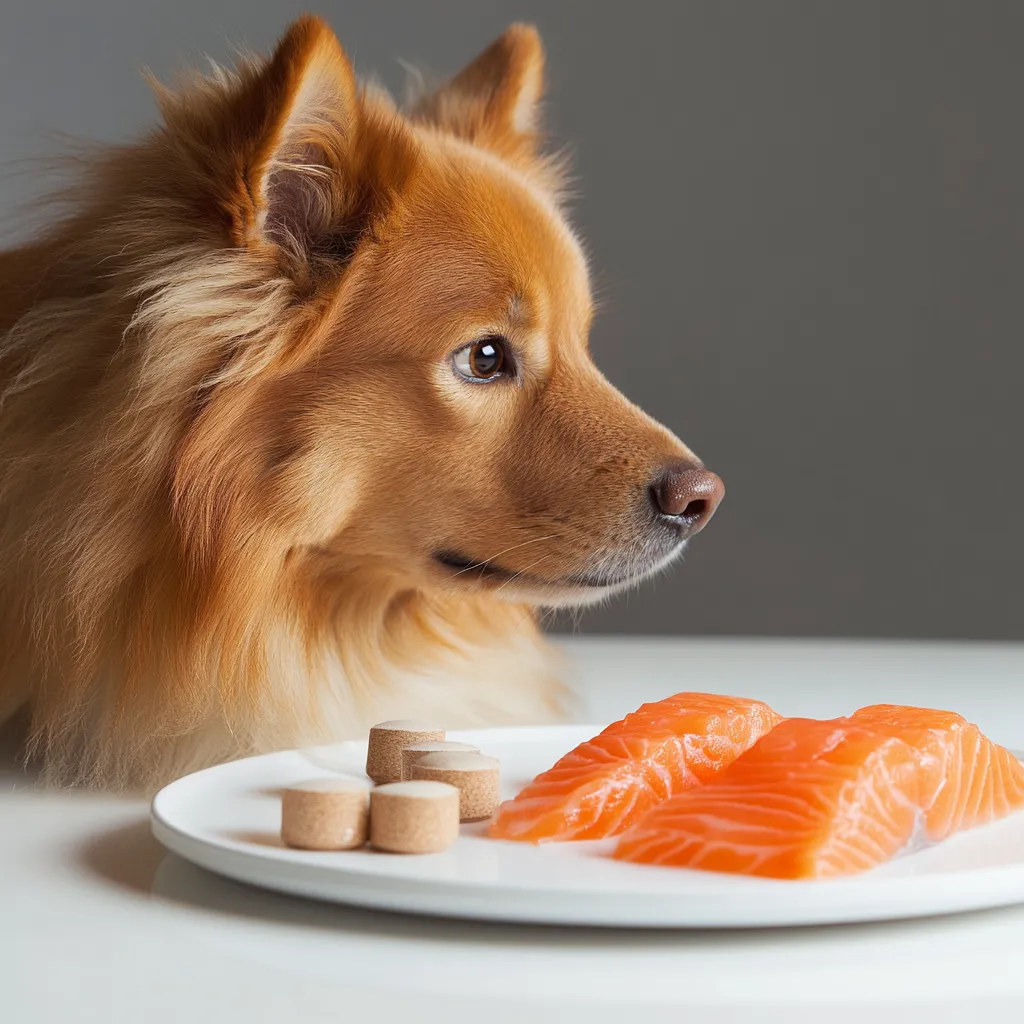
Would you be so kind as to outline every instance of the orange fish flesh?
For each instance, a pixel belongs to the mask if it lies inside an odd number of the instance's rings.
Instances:
[[[702,693],[681,693],[660,702],[646,704],[572,750],[500,808],[488,834],[495,838],[531,842],[597,839],[617,835],[636,823],[650,808],[668,798],[714,779],[726,766],[782,719],[770,707],[759,701]]]
[[[707,785],[662,802],[621,839],[614,856],[622,860],[787,879],[828,878],[872,869],[919,841],[938,841],[962,829],[973,828],[1024,807],[1024,767],[1011,753],[984,737],[978,728],[952,712],[880,704],[863,709],[850,717],[831,720],[787,719],[755,743]]]

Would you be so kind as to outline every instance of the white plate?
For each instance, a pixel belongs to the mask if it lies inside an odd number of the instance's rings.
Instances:
[[[604,856],[615,841],[531,845],[486,839],[483,824],[463,826],[461,839],[445,853],[421,856],[388,855],[370,850],[316,853],[285,849],[278,837],[281,786],[337,772],[362,775],[366,743],[346,743],[303,751],[289,751],[232,762],[190,775],[164,788],[152,802],[152,829],[159,842],[187,860],[224,876],[269,889],[327,901],[397,911],[450,917],[566,925],[695,928],[787,926],[920,917],[1024,902],[1024,813],[957,836],[941,844],[897,859],[869,873],[835,882],[785,882],[621,863]],[[472,742],[502,761],[504,794],[510,796],[569,749],[599,731],[599,726],[561,726],[454,732],[448,738]]]

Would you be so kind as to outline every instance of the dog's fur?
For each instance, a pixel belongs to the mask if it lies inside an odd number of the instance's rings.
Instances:
[[[584,257],[560,210],[561,162],[541,154],[536,119],[544,61],[535,30],[515,25],[456,78],[403,114],[377,89],[360,87],[335,36],[320,20],[306,17],[292,26],[272,57],[158,92],[163,124],[139,143],[105,149],[74,188],[72,211],[41,237],[0,257],[0,720],[23,708],[30,717],[29,749],[59,783],[146,787],[219,759],[350,736],[380,718],[425,715],[452,725],[545,719],[558,714],[562,694],[530,608],[594,598],[666,562],[680,548],[655,545],[637,511],[654,469],[667,459],[693,457],[675,437],[631,405],[600,376],[586,354],[591,305]],[[488,334],[505,336],[515,354],[515,375],[483,386],[463,381],[452,370],[451,353]],[[484,568],[458,572],[436,555],[463,551]]]

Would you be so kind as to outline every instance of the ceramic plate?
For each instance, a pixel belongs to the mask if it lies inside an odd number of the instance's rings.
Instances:
[[[213,872],[256,886],[320,900],[409,913],[510,922],[619,927],[716,928],[788,926],[910,918],[1024,903],[1024,812],[900,858],[874,871],[841,881],[785,882],[621,863],[606,856],[614,841],[533,845],[487,840],[484,824],[466,825],[455,845],[441,854],[414,856],[390,855],[370,850],[318,853],[291,850],[279,843],[280,790],[291,783],[339,773],[363,776],[366,744],[356,742],[250,758],[207,769],[174,782],[154,797],[151,823],[157,839],[171,851]],[[569,749],[598,732],[601,726],[560,726],[453,732],[447,738],[474,743],[501,761],[504,795],[510,796]]]

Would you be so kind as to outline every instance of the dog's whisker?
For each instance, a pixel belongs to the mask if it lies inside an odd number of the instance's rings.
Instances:
[[[514,574],[495,589],[495,593],[498,593],[508,585],[544,561],[546,556],[543,556]]]
[[[557,538],[557,534],[550,534],[542,537],[532,538],[515,545],[506,548],[483,560],[471,564],[462,569],[458,570],[454,575],[459,575],[465,572],[485,567],[493,563],[494,560],[510,552],[531,544],[553,539]]]

